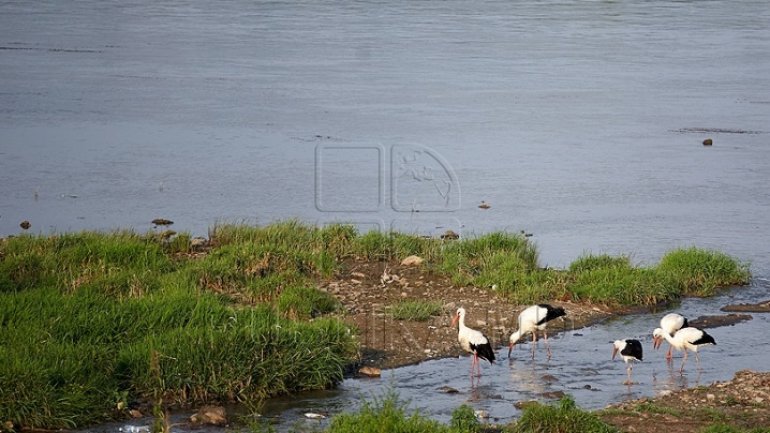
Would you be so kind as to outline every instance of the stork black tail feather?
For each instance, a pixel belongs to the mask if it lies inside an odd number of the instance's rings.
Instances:
[[[694,342],[692,343],[696,345],[711,344],[715,345],[717,344],[713,337],[708,334],[704,331],[702,336],[701,337],[701,338]]]
[[[495,358],[494,350],[489,343],[485,343],[475,348],[477,354],[480,358],[488,360],[490,363],[494,364]]]
[[[566,310],[562,307],[554,307],[548,304],[539,304],[538,306],[547,310],[546,316],[537,324],[540,325],[546,323],[555,319],[566,315]]]

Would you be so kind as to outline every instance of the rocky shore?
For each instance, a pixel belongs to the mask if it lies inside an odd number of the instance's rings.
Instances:
[[[743,429],[767,429],[762,431],[770,431],[770,372],[758,372],[743,370],[737,372],[732,380],[674,392],[665,392],[654,398],[647,398],[621,403],[605,410],[600,413],[603,420],[626,432],[650,433],[659,431],[665,426],[666,433],[685,433],[701,431],[704,427],[722,424]]]

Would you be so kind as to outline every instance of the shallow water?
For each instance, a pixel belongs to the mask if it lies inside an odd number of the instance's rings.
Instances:
[[[347,379],[339,389],[323,397],[311,396],[278,400],[267,407],[263,415],[279,415],[283,426],[301,422],[311,425],[317,421],[301,421],[305,412],[336,412],[358,407],[362,397],[382,396],[391,390],[410,403],[408,407],[448,423],[453,409],[464,403],[488,411],[493,421],[507,422],[521,414],[512,404],[519,401],[534,399],[542,401],[545,393],[559,391],[572,395],[580,406],[589,409],[598,409],[619,401],[655,395],[664,390],[675,390],[731,379],[736,371],[743,369],[767,370],[766,352],[770,349],[770,341],[763,335],[770,324],[770,314],[753,314],[753,319],[739,324],[706,330],[717,341],[717,345],[702,348],[700,370],[693,356],[689,356],[683,376],[679,371],[682,355],[676,354],[672,368],[668,367],[664,358],[666,343],[658,352],[652,349],[651,333],[664,313],[630,315],[582,329],[565,332],[550,340],[553,356],[548,362],[541,342],[534,363],[531,358],[530,343],[513,350],[512,359],[507,359],[507,348],[497,350],[498,363],[491,366],[487,363],[482,364],[482,376],[477,384],[472,384],[468,375],[470,360],[466,357],[429,361],[416,365],[384,371],[381,379]],[[718,308],[730,303],[739,303],[770,296],[770,280],[757,280],[751,288],[736,290],[711,299],[686,299],[676,311],[692,319],[702,315],[724,314]],[[611,340],[636,338],[643,342],[644,361],[633,366],[633,379],[637,383],[629,387],[623,384],[626,379],[625,365],[618,359],[611,361]],[[455,394],[444,394],[437,389],[448,385],[461,392]]]
[[[448,423],[453,409],[462,404],[469,404],[475,409],[488,410],[492,422],[505,423],[521,415],[513,403],[529,400],[547,401],[559,398],[546,393],[561,392],[572,395],[580,406],[587,409],[598,409],[621,401],[656,395],[665,390],[676,390],[731,379],[736,371],[743,369],[766,370],[770,342],[765,336],[770,323],[770,313],[754,313],[752,320],[731,326],[719,327],[706,330],[717,341],[717,345],[702,348],[700,369],[692,355],[688,358],[684,373],[680,375],[681,354],[676,353],[672,366],[668,366],[664,358],[667,342],[657,351],[652,349],[651,333],[667,310],[652,313],[629,315],[577,330],[568,330],[550,338],[553,354],[549,362],[540,343],[533,362],[530,343],[519,345],[508,360],[506,347],[497,351],[498,362],[494,365],[482,363],[482,377],[472,383],[469,374],[470,358],[466,356],[427,361],[416,365],[386,370],[380,379],[359,378],[347,379],[335,390],[305,393],[269,401],[260,412],[262,419],[270,422],[280,431],[303,430],[324,427],[329,420],[309,420],[303,415],[309,412],[329,415],[358,409],[364,400],[372,401],[393,391],[410,410]],[[756,278],[750,287],[732,290],[710,299],[685,299],[675,311],[693,319],[702,315],[724,314],[718,310],[725,305],[770,298],[770,280]],[[626,376],[625,365],[618,359],[611,361],[611,340],[637,337],[643,343],[644,361],[634,364],[632,386],[625,385]],[[131,425],[148,425],[148,420],[138,420],[131,424],[115,423],[86,430],[94,432],[114,432],[121,428],[125,430]],[[439,389],[445,385],[460,391],[455,394],[442,393]],[[175,419],[181,422],[191,414],[178,413]]]
[[[410,2],[370,1],[228,1],[209,7],[186,1],[62,2],[0,1],[0,235],[18,233],[20,220],[30,220],[33,232],[132,227],[143,232],[157,216],[174,220],[174,229],[203,234],[218,221],[264,222],[292,217],[319,223],[340,220],[372,228],[440,232],[448,228],[474,233],[503,229],[534,232],[544,264],[564,266],[585,250],[631,254],[639,261],[655,260],[670,247],[693,244],[723,249],[768,270],[770,261],[770,194],[770,134],[770,6],[764,1],[561,1]],[[482,199],[493,205],[487,212],[475,207]],[[706,136],[715,139],[713,148],[700,145]]]

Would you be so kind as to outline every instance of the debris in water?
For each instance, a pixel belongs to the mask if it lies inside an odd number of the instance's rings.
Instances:
[[[24,230],[28,230],[31,226],[30,222],[27,220],[25,220],[20,223],[20,227]]]
[[[156,218],[151,221],[153,225],[159,226],[172,225],[173,223],[173,221],[166,219],[160,218]]]
[[[365,366],[358,370],[359,374],[369,377],[380,377],[381,375],[381,369],[375,367]]]
[[[305,413],[304,416],[309,419],[316,419],[318,420],[327,418],[327,416],[319,413],[307,412],[309,413]]]
[[[381,282],[383,285],[392,283],[393,282],[398,280],[399,278],[398,276],[394,274],[390,274],[387,267],[385,267],[385,268],[382,275],[381,276]]]
[[[747,314],[730,313],[725,315],[707,315],[701,316],[693,320],[689,321],[689,326],[697,328],[704,329],[726,326],[731,326],[744,321],[752,320],[753,318],[751,315]]]
[[[713,142],[711,138],[708,138],[704,140],[702,144],[705,146],[712,146]]]
[[[166,230],[160,233],[159,232],[159,237],[163,240],[167,240],[176,235],[178,233],[173,230]]]
[[[770,312],[770,300],[766,300],[755,304],[746,304],[728,305],[720,309],[721,311],[730,312],[752,312],[757,313],[766,312]]]
[[[445,233],[440,236],[441,239],[448,240],[454,240],[459,239],[460,235],[455,232],[451,230],[447,230]]]
[[[227,424],[227,420],[225,408],[221,406],[204,406],[198,410],[198,412],[190,417],[191,423],[195,425],[207,425],[224,426]]]
[[[489,209],[491,206],[483,200],[480,202],[482,203],[477,206],[481,209]]]
[[[190,246],[193,251],[198,251],[204,248],[208,245],[208,241],[205,238],[201,237],[195,237],[190,240]]]

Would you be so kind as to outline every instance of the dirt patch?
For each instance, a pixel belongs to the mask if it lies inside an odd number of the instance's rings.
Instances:
[[[653,398],[648,398],[625,402],[598,413],[607,422],[627,432],[658,432],[664,425],[667,433],[687,433],[700,430],[715,423],[722,423],[741,428],[767,427],[770,423],[770,373],[760,373],[747,370],[736,372],[732,381],[720,382],[707,386],[673,392]]]
[[[340,272],[333,279],[319,283],[320,289],[332,294],[344,304],[345,320],[357,328],[362,350],[361,364],[383,368],[390,368],[417,363],[426,360],[461,355],[457,340],[457,329],[450,326],[453,313],[461,306],[467,309],[466,325],[484,333],[497,348],[507,343],[509,335],[516,327],[516,317],[525,306],[510,303],[489,288],[456,286],[448,277],[432,272],[424,266],[403,266],[397,262],[376,262],[351,260],[344,263]],[[549,327],[549,334],[578,329],[610,317],[611,313],[606,307],[566,302],[552,302],[552,304],[564,307],[568,314],[565,318],[552,322]],[[387,311],[387,307],[403,300],[421,300],[440,301],[443,306],[441,314],[424,321],[396,320]]]
[[[728,305],[720,309],[721,311],[730,312],[742,312],[749,313],[747,312],[758,313],[765,313],[770,312],[770,300],[766,300],[755,304],[746,304]]]

